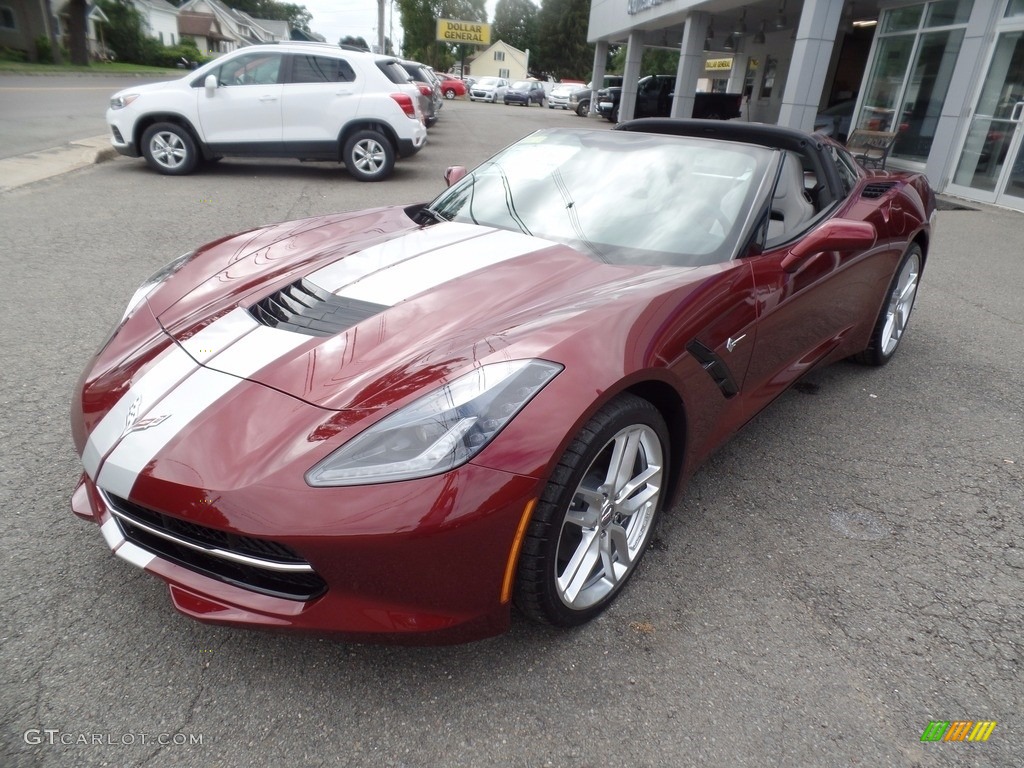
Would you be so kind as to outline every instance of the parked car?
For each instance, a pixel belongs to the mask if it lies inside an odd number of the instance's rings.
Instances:
[[[573,91],[569,99],[569,109],[573,111],[579,116],[586,117],[589,112],[591,102],[593,94],[593,85],[590,81],[586,86],[577,90]],[[622,82],[622,76],[608,75],[603,78],[604,88],[621,86]]]
[[[583,82],[571,81],[564,81],[555,85],[548,96],[548,107],[553,109],[557,107],[564,110],[569,108],[569,101],[572,94],[583,86]]]
[[[283,43],[251,46],[226,54],[180,79],[161,83],[132,86],[113,95],[106,116],[115,150],[129,157],[144,156],[151,169],[166,175],[192,174],[202,161],[212,161],[227,155],[275,157],[340,161],[357,180],[378,181],[390,176],[397,158],[411,156],[426,143],[426,131],[419,105],[419,92],[396,59],[327,45]]]
[[[492,77],[487,76],[480,79],[469,89],[469,96],[471,101],[482,101],[494,103],[502,100],[510,84],[508,80],[504,78]]]
[[[443,104],[443,98],[439,81],[434,74],[432,69],[420,63],[412,61],[400,61],[400,63],[425,98],[423,102],[424,116],[425,123],[428,128],[433,126],[436,122]]]
[[[461,80],[445,76],[441,81],[441,91],[444,97],[450,100],[460,96],[466,95],[468,91],[466,84]]]
[[[674,95],[675,75],[652,75],[643,78],[638,82],[634,114],[635,118],[652,117],[666,117],[670,116]],[[726,93],[694,93],[695,101],[692,117],[700,119],[713,119],[728,120],[741,116],[742,95]],[[605,119],[618,123],[622,86],[607,87],[598,92],[598,111]]]
[[[523,80],[514,82],[506,91],[503,97],[504,104],[517,104],[529,107],[534,102],[543,107],[546,97],[543,83],[535,80]]]
[[[846,100],[838,103],[820,112],[815,118],[814,131],[833,138],[840,142],[845,142],[849,134],[856,100]]]
[[[931,242],[935,196],[921,173],[866,173],[832,140],[767,125],[656,119],[627,122],[614,130],[544,129],[503,150],[473,171],[449,168],[449,188],[433,201],[287,222],[220,239],[175,260],[136,291],[116,330],[88,364],[72,396],[72,437],[85,469],[71,500],[74,513],[101,526],[102,539],[118,557],[166,581],[176,609],[201,621],[234,626],[340,633],[353,639],[445,643],[493,635],[509,628],[512,603],[531,619],[563,627],[581,625],[607,608],[635,572],[664,511],[671,510],[702,461],[807,371],[847,357],[878,367],[891,360],[904,339]],[[657,604],[646,604],[643,614],[659,624]],[[107,599],[104,611],[136,615]],[[143,599],[144,591],[123,590],[121,599]]]

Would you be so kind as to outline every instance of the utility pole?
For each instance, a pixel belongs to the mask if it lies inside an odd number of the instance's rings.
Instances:
[[[385,15],[385,4],[386,0],[377,0],[378,12],[378,19],[377,23],[378,33],[378,54],[384,54],[385,50],[385,27],[384,23]]]

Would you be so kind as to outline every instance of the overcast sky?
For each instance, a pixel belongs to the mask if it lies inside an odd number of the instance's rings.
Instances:
[[[337,43],[342,36],[349,35],[365,38],[371,45],[376,44],[377,6],[376,0],[304,0],[299,0],[313,16],[310,27],[313,31],[324,36],[328,42]],[[391,37],[394,42],[399,43],[402,38],[398,7],[392,0],[388,0],[385,10],[385,35]],[[488,19],[492,21],[497,0],[487,0]]]

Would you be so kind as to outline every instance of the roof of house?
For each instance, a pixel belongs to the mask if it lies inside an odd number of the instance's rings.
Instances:
[[[231,40],[221,33],[216,17],[213,14],[182,12],[178,16],[178,28],[180,34],[207,38],[213,40]]]
[[[155,10],[169,12],[177,15],[179,9],[164,0],[134,0],[135,3],[147,6]]]

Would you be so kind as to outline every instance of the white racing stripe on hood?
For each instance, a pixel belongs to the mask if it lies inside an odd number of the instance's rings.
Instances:
[[[166,361],[181,361],[179,355],[189,360],[191,367],[175,379],[158,370],[164,361],[140,379],[112,409],[125,414],[115,422],[121,426],[111,445],[113,449],[103,462],[96,482],[102,489],[127,498],[139,474],[167,444],[200,415],[245,379],[309,340],[307,336],[260,326],[245,310],[235,309],[183,343],[216,370],[198,366],[176,345],[166,355]],[[131,403],[144,394],[136,420],[129,424],[126,420]],[[106,451],[100,452],[101,444],[97,441],[94,451],[102,458]]]
[[[392,306],[418,294],[475,271],[554,245],[546,240],[512,232],[456,223],[443,223],[403,236],[344,258],[333,264],[311,274],[307,279],[320,287],[341,297]]]
[[[129,390],[99,422],[88,438],[83,455],[83,465],[89,477],[95,481],[97,472],[104,456],[110,451],[130,426],[146,416],[155,404],[198,367],[194,359],[203,362],[258,326],[246,310],[236,309],[205,328],[183,344],[184,349],[174,344],[161,354],[153,368],[131,386]]]

